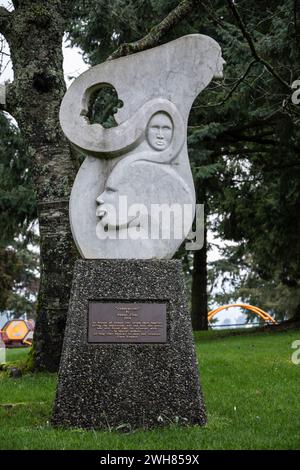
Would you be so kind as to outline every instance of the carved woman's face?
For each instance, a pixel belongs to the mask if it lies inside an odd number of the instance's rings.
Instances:
[[[162,151],[168,148],[171,142],[173,134],[173,124],[169,116],[162,112],[160,112],[153,115],[148,124],[147,129],[147,139],[150,146],[154,149],[158,151]]]

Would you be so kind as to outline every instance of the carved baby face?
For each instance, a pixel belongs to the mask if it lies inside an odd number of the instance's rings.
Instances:
[[[152,116],[148,124],[147,129],[147,138],[149,145],[153,148],[158,151],[162,151],[169,147],[172,139],[173,133],[173,124],[169,116],[163,112],[159,112]]]

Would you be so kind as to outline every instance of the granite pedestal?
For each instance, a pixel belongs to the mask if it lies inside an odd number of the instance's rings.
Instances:
[[[190,317],[186,303],[186,297],[181,262],[174,260],[143,261],[139,260],[80,260],[76,262],[64,343],[60,367],[58,385],[52,420],[54,426],[89,428],[115,428],[119,429],[150,428],[155,426],[176,423],[205,425],[206,419],[204,405],[199,382],[199,374],[193,341]],[[91,303],[103,303],[108,302],[115,307],[138,304],[147,304],[147,309],[153,305],[153,313],[157,310],[155,303],[165,307],[166,316],[165,327],[166,338],[162,333],[151,344],[148,338],[133,340],[127,337],[110,343],[99,343],[91,342]],[[101,340],[109,341],[106,335]],[[93,325],[107,325],[102,322]]]

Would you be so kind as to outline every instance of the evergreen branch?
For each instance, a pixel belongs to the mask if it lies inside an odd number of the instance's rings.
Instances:
[[[226,143],[225,143],[223,148],[212,153],[211,155],[214,159],[221,155],[228,157],[237,156],[242,158],[243,159],[250,154],[267,154],[272,155],[274,151],[273,149],[263,147],[259,149],[245,149],[244,147],[233,150],[229,147],[225,147]]]
[[[251,53],[255,60],[263,64],[270,73],[287,89],[291,92],[292,90],[290,86],[277,72],[272,65],[260,56],[256,49],[255,44],[249,32],[246,27],[246,26],[235,5],[234,0],[227,0],[228,5],[233,15],[237,21],[239,27],[244,37],[248,43]]]
[[[188,15],[190,14],[196,4],[199,3],[199,0],[182,0],[175,9],[172,10],[159,24],[152,28],[148,34],[141,39],[137,41],[130,43],[124,43],[115,51],[109,56],[108,60],[116,59],[117,58],[146,50],[147,49],[157,46],[161,38],[180,22]]]
[[[254,127],[258,127],[260,128],[263,124],[268,123],[272,123],[272,119],[277,117],[278,114],[281,113],[281,108],[280,108],[273,111],[266,116],[256,118],[249,122],[243,125],[235,127],[231,130],[238,131],[242,131],[250,129]]]
[[[7,9],[1,6],[0,7],[0,33],[4,35],[8,30],[10,24],[11,14]]]
[[[216,107],[224,105],[233,94],[234,92],[243,81],[245,79],[249,72],[252,67],[257,61],[255,58],[248,66],[246,70],[243,75],[239,78],[233,87],[222,101],[218,103],[205,105],[199,106],[193,106],[193,109],[204,108],[212,107]]]
[[[292,168],[300,166],[300,162],[299,161],[295,161],[297,162],[293,162],[279,165],[268,166],[264,171],[268,171],[268,172],[276,170],[280,170],[285,169]]]
[[[212,21],[212,22],[217,24],[223,29],[225,28],[224,24],[227,22],[223,20],[223,17],[221,21],[220,18],[216,16],[212,9],[207,6],[205,2],[203,2],[202,0],[201,5],[205,11],[206,11],[208,16]]]
[[[250,142],[265,145],[271,145],[276,146],[280,143],[277,140],[260,138],[260,136],[249,136],[232,134],[228,132],[223,136],[225,140],[224,141],[229,143],[238,141],[239,142]],[[226,139],[226,135],[227,133],[227,137]],[[221,134],[221,138],[222,140],[222,136]]]

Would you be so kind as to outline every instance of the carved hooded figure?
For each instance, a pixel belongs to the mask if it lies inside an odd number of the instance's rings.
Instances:
[[[223,63],[220,46],[211,38],[201,35],[188,35],[159,47],[98,65],[85,72],[71,85],[64,98],[61,106],[60,119],[63,131],[72,144],[87,156],[76,177],[70,200],[70,218],[73,235],[78,248],[84,258],[171,258],[190,230],[195,208],[195,195],[186,142],[186,131],[189,112],[195,98],[209,83],[213,77],[221,78]],[[151,237],[147,240],[122,240],[103,237],[102,228],[107,232],[113,227],[121,230],[128,229],[133,222],[128,217],[122,227],[116,221],[114,226],[104,222],[109,216],[106,206],[109,189],[122,196],[130,196],[131,205],[139,203],[151,210],[151,204],[173,204],[190,205],[191,220],[186,224],[176,218],[174,226],[184,225],[181,239],[157,240]],[[124,105],[115,116],[118,126],[106,130],[99,124],[90,124],[87,117],[90,97],[99,88],[108,84],[113,85]]]

